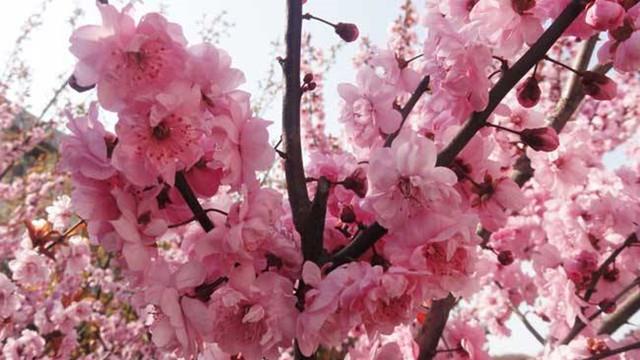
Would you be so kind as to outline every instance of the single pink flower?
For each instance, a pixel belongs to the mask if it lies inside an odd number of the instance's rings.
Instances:
[[[396,95],[394,88],[385,83],[377,76],[373,70],[364,66],[357,74],[357,86],[345,83],[338,85],[338,91],[344,102],[339,120],[345,124],[349,136],[361,147],[367,147],[382,139],[381,134],[390,134],[398,129],[401,121],[401,115],[393,106]]]
[[[597,0],[593,3],[592,3],[587,11],[586,18],[586,23],[593,27],[595,30],[604,31],[617,28],[623,24],[624,18],[626,11],[617,1],[605,0]]]
[[[131,6],[126,7],[120,13],[112,5],[98,4],[104,22],[101,26],[91,25],[80,27],[71,36],[71,51],[79,60],[73,73],[79,87],[97,84],[99,102],[105,109],[119,111],[132,99],[153,98],[156,92],[161,91],[181,74],[186,58],[185,40],[179,25],[168,22],[161,14],[151,13],[143,17],[137,27],[129,14]]]
[[[202,151],[199,143],[204,133],[201,121],[202,113],[200,109],[201,94],[198,86],[190,86],[184,83],[174,83],[168,91],[157,96],[157,102],[152,105],[142,104],[127,109],[120,114],[120,118],[116,126],[116,132],[119,140],[114,150],[113,157],[113,164],[118,169],[133,183],[140,186],[154,185],[159,177],[167,183],[173,185],[176,171],[183,170],[194,165],[200,158]]]

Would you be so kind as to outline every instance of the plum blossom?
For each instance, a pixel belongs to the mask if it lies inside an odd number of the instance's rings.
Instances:
[[[477,26],[480,34],[495,45],[495,54],[507,58],[515,55],[522,47],[525,43],[531,45],[539,38],[543,31],[541,16],[537,14],[538,9],[535,1],[525,0],[485,0],[477,3],[471,11],[469,17],[472,23]]]
[[[143,99],[154,96],[156,92],[168,86],[180,71],[186,59],[186,41],[179,25],[168,22],[162,15],[155,13],[146,14],[136,26],[130,14],[131,6],[127,6],[120,13],[113,5],[97,4],[102,16],[103,24],[82,26],[71,35],[71,52],[79,59],[74,72],[75,80],[80,87],[97,84],[99,101],[106,110],[120,111],[131,98]]]
[[[598,58],[601,63],[612,61],[615,69],[622,72],[628,72],[636,70],[640,67],[640,30],[640,5],[636,5],[628,10],[621,25],[615,28],[609,29],[609,38],[598,51]]]
[[[372,69],[364,67],[358,73],[356,79],[357,86],[346,83],[338,85],[338,92],[344,101],[339,120],[345,124],[348,135],[358,146],[367,147],[381,140],[381,134],[390,134],[398,130],[401,120],[401,115],[394,107],[394,100],[397,95],[393,87],[383,82]]]
[[[202,114],[200,110],[200,103],[201,95],[198,86],[190,86],[185,83],[174,83],[167,92],[156,96],[157,103],[150,106],[143,104],[128,108],[120,114],[120,118],[116,126],[116,132],[119,140],[113,152],[113,163],[116,168],[124,173],[131,182],[137,185],[142,186],[154,184],[159,176],[168,184],[173,184],[175,172],[193,166],[200,158],[202,151],[199,142],[204,133],[202,127]]]
[[[369,193],[366,199],[367,208],[375,214],[378,222],[389,229],[396,230],[401,228],[422,213],[429,210],[436,202],[445,200],[456,201],[458,194],[452,189],[457,181],[457,175],[447,168],[436,166],[437,151],[434,143],[428,139],[414,134],[398,137],[391,147],[374,150],[371,157],[368,173],[369,185]]]
[[[46,258],[33,250],[29,249],[21,249],[16,253],[15,258],[9,262],[9,267],[12,272],[12,276],[13,280],[21,284],[31,284],[35,285],[45,283],[48,281],[51,273],[50,267]]]

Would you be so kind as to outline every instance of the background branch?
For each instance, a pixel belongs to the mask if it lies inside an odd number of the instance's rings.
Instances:
[[[450,312],[457,300],[450,293],[446,298],[439,300],[433,302],[428,312],[426,321],[421,329],[417,340],[420,350],[418,360],[428,360],[433,359],[437,351],[437,347],[445,327]]]

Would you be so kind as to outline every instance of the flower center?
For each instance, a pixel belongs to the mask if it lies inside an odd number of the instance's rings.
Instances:
[[[524,15],[526,11],[531,10],[536,5],[536,1],[534,0],[512,0],[512,7],[515,12],[521,15]]]
[[[153,137],[156,139],[161,141],[166,139],[170,136],[171,132],[170,128],[164,122],[161,122],[156,126],[152,129]]]

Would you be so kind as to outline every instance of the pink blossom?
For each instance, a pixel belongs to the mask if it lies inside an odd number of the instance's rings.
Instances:
[[[90,105],[89,113],[83,117],[69,117],[69,121],[67,125],[72,134],[64,137],[61,144],[62,159],[61,166],[69,171],[81,173],[84,177],[100,180],[104,180],[109,178],[114,175],[116,171],[110,163],[109,159],[110,151],[109,146],[114,136],[105,130],[102,124],[98,119],[98,104],[94,102]]]
[[[45,257],[30,249],[21,249],[15,254],[15,259],[10,261],[8,265],[12,272],[12,276],[13,280],[21,284],[27,285],[31,284],[35,285],[45,283],[49,281],[49,277],[51,273],[50,265]]]
[[[113,164],[118,169],[132,182],[137,185],[142,186],[154,184],[159,176],[168,184],[173,184],[175,172],[190,167],[196,163],[202,154],[199,142],[203,134],[201,122],[200,102],[201,96],[199,88],[182,83],[174,83],[166,93],[159,94],[156,98],[157,102],[151,106],[142,104],[125,110],[120,115],[120,119],[116,126],[116,131],[119,141],[114,150],[113,157]]]
[[[344,123],[350,137],[361,147],[367,147],[381,139],[381,134],[390,134],[398,129],[401,121],[400,113],[393,108],[394,99],[397,95],[393,87],[386,84],[370,68],[362,68],[358,73],[356,78],[357,86],[345,83],[338,85],[338,91],[344,102],[339,120]]]
[[[618,2],[609,0],[596,0],[589,8],[586,14],[586,23],[593,27],[595,30],[604,31],[617,28],[623,24],[625,14],[625,10]]]
[[[392,230],[399,229],[421,213],[431,208],[433,203],[447,199],[455,199],[457,195],[452,187],[457,181],[455,174],[447,168],[441,167],[435,167],[437,154],[435,144],[428,139],[413,134],[405,136],[398,137],[390,148],[377,149],[372,152],[368,174],[369,182],[369,193],[366,199],[367,206],[376,216],[377,221],[384,226]]]
[[[535,5],[535,1],[517,0],[489,0],[478,2],[473,8],[469,16],[472,23],[478,27],[478,30],[484,37],[495,45],[495,54],[506,58],[516,55],[525,43],[531,45],[539,38],[543,31],[541,17],[536,13],[538,10]]]
[[[609,40],[598,50],[598,59],[602,62],[612,61],[615,69],[622,72],[634,71],[640,67],[640,30],[640,6],[636,5],[628,11],[622,24],[616,28],[612,28],[609,32]]]
[[[104,22],[102,26],[91,25],[80,27],[71,36],[71,52],[79,59],[74,74],[78,85],[85,86],[97,84],[99,101],[103,107],[109,110],[120,111],[131,98],[139,99],[153,97],[157,91],[162,90],[179,74],[186,59],[185,40],[179,25],[167,21],[162,15],[156,13],[146,14],[136,26],[129,14],[131,7],[127,6],[120,13],[112,5],[98,4]]]
[[[296,318],[295,299],[293,292],[293,284],[287,279],[272,272],[265,272],[257,277],[245,290],[236,290],[229,285],[217,290],[212,294],[209,308],[213,318],[213,339],[223,351],[232,354],[240,354],[248,360],[258,360],[264,358],[277,358],[278,348],[290,346],[294,335]]]
[[[18,294],[16,285],[8,278],[4,274],[0,274],[0,318],[5,319],[12,317],[14,312],[18,311],[21,306],[21,302]]]

